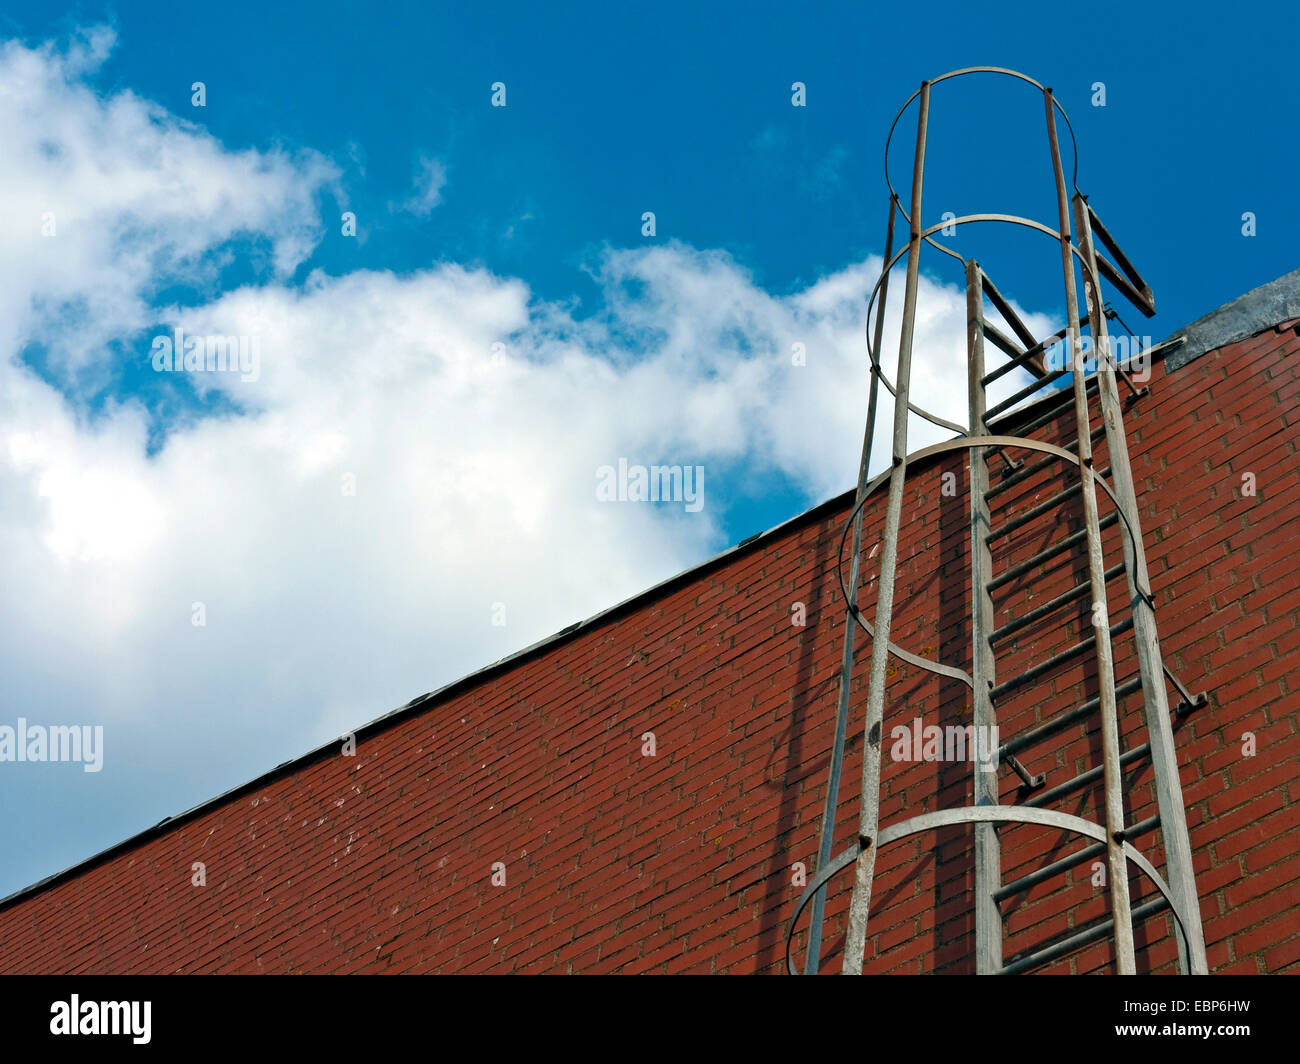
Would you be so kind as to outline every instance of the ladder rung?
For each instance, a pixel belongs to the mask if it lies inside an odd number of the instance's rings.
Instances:
[[[1106,853],[1107,845],[1103,842],[1097,842],[1075,853],[1036,870],[998,889],[993,895],[994,902],[1000,902],[1011,896],[1027,890],[1090,859]],[[1125,840],[1131,840],[1146,834],[1159,825],[1160,819],[1158,814],[1148,819],[1137,823],[1125,829]]]
[[[988,409],[985,416],[986,420],[994,418],[999,414],[1013,407],[1029,396],[1039,391],[1056,380],[1066,375],[1070,371],[1063,369],[1052,371],[1037,380],[996,405]]]
[[[986,338],[1014,361],[1018,361],[1026,357],[1029,353],[1024,346],[1005,334],[996,326],[985,318],[980,322]],[[984,384],[988,382],[990,376],[986,375],[983,379]]]
[[[1023,804],[1029,806],[1039,806],[1045,804],[1101,779],[1104,771],[1104,764],[1100,764],[1046,791],[1041,792]],[[1119,760],[1121,768],[1146,756],[1150,750],[1150,743],[1144,743],[1124,753]]]
[[[990,487],[985,494],[986,499],[990,499],[1021,482],[1045,467],[1062,460],[1055,456],[1050,456],[1028,465],[1017,473],[1006,477]],[[1095,441],[1105,432],[1104,424],[1090,431],[1090,439]],[[1064,449],[1073,451],[1075,445],[1073,441]],[[1109,473],[1109,467],[1101,474],[1105,475]]]
[[[1073,404],[1073,388],[1059,389],[1060,401],[1048,404],[1031,420],[1022,425],[1016,425],[1013,431],[1011,423],[1005,427],[1009,434],[1020,436],[1029,436],[1039,428],[1060,416],[1062,408]],[[1097,395],[1097,380],[1094,374],[1085,380],[1085,393],[1091,399]]]
[[[1099,924],[1059,942],[1022,956],[1002,967],[1000,974],[1006,975],[1019,974],[1067,955],[1093,942],[1106,938],[1113,930],[1114,916],[1107,916]],[[1168,907],[1168,903],[1162,895],[1131,909],[1131,920],[1138,921],[1159,913]]]
[[[989,637],[990,644],[1000,640],[1051,613],[1062,606],[1084,596],[1090,591],[1091,583],[1083,583],[1019,617],[1013,619],[991,633]],[[1124,571],[1124,564],[1120,563],[1105,572],[1104,577],[1107,583]]]
[[[1009,569],[985,584],[990,594],[1006,583],[1023,575],[1050,558],[1084,540],[1089,532],[1084,527],[1042,550],[1026,561]],[[1119,519],[1119,511],[1113,510],[1098,521],[1098,531],[1103,530],[1114,524]]]
[[[996,701],[1003,695],[1028,683],[1085,650],[1095,645],[1096,636],[1090,636],[1078,643],[1035,665],[1002,684],[993,687],[990,692],[990,698]],[[1121,634],[1133,626],[1133,619],[1130,617],[1109,629],[1112,636]]]
[[[1041,806],[1100,778],[1104,769],[1104,765],[1099,765],[1047,791],[1041,792],[1022,804],[1028,806]],[[1150,749],[1149,743],[1145,743],[1123,754],[1120,758],[1121,767],[1148,754]]]
[[[1054,717],[1030,730],[1018,734],[999,746],[999,753],[1005,752],[1016,754],[1061,731],[1068,727],[1089,717],[1096,712],[1100,704],[1100,698],[1097,696],[1068,712]],[[1142,688],[1142,678],[1140,674],[1125,681],[1116,687],[1116,699],[1122,698]]]
[[[981,383],[986,386],[1021,365],[1034,356],[1042,353],[1047,347],[1063,338],[1069,329],[1063,328],[1048,338],[1039,341],[1022,351],[1011,350],[1004,341],[1010,341],[986,320],[983,326],[989,339],[1011,357],[1010,361],[984,376]]]
[[[991,531],[988,537],[990,543],[1002,537],[1007,535],[1062,503],[1073,494],[1079,491],[1081,482],[1073,482],[1055,495],[1026,511],[1015,516]]]

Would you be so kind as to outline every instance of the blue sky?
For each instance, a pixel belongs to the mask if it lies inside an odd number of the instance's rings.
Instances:
[[[1162,321],[1171,328],[1290,267],[1285,129],[1294,101],[1285,7],[1240,5],[1228,34],[1221,19],[1159,5],[1097,5],[1096,49],[1087,48],[1084,29],[1036,4],[1002,5],[1003,15],[962,4],[932,3],[918,26],[911,10],[864,5],[666,4],[629,11],[621,5],[575,4],[558,13],[523,5],[385,5],[381,21],[368,4],[315,6],[234,4],[197,12],[164,3],[81,9],[77,20],[48,17],[48,5],[10,5],[9,34],[43,38],[103,10],[121,41],[98,83],[139,93],[193,119],[230,147],[310,146],[339,163],[348,201],[368,223],[365,243],[326,240],[304,267],[413,269],[442,257],[525,278],[546,298],[598,300],[581,269],[594,247],[638,244],[641,210],[656,210],[662,236],[732,252],[770,292],[786,293],[881,248],[884,219],[880,155],[889,120],[922,78],[975,63],[1017,68],[1053,87],[1076,124],[1083,160],[1079,182],[1158,290]],[[975,163],[981,146],[1045,163],[1040,144],[989,116],[957,144],[941,141],[943,100],[936,100],[934,151]],[[439,157],[449,170],[446,206],[418,224],[386,218],[388,203],[405,197],[420,156]],[[1012,167],[973,166],[945,188],[943,155],[937,155],[928,202],[938,207],[965,185],[974,204],[1012,177]],[[1027,306],[1057,298],[1053,277],[1038,290],[1031,275],[1017,286]],[[211,103],[200,114],[187,106],[195,79],[208,82]],[[1260,216],[1260,234],[1247,245],[1239,232],[1244,209]],[[809,85],[809,107],[791,108],[789,85],[797,79]],[[508,107],[488,108],[489,84],[508,82]],[[1095,80],[1107,84],[1107,107],[1089,106]],[[971,96],[990,102],[1014,96],[984,93]]]
[[[9,598],[0,621],[8,696],[0,718],[105,726],[105,768],[0,764],[0,801],[25,815],[0,827],[0,894],[16,889],[632,593],[852,485],[865,407],[861,318],[882,250],[887,208],[881,152],[892,115],[923,78],[974,63],[1015,67],[1053,87],[1072,118],[1080,149],[1079,185],[1155,290],[1159,315],[1149,323],[1116,301],[1127,324],[1154,339],[1294,267],[1293,37],[1281,6],[1235,5],[1232,23],[1172,6],[1098,8],[1093,48],[1076,17],[1040,4],[879,9],[772,4],[492,6],[84,4],[58,15],[45,4],[10,3],[0,18],[0,110],[9,156],[0,172],[11,239],[0,254],[6,320],[0,327],[0,507]],[[1001,210],[1053,219],[1041,101],[1008,81],[935,89],[924,217]],[[1062,319],[1059,264],[1039,237],[984,229],[957,236],[1043,332]],[[964,407],[959,277],[935,255],[923,294],[921,384],[940,409]],[[708,503],[701,512],[595,503],[593,470],[618,460],[704,465]],[[264,362],[258,382],[196,380],[151,369],[150,342],[180,324],[192,334],[259,335]],[[909,181],[914,109],[902,122],[892,174],[901,189]],[[61,225],[53,240],[35,235],[47,209]],[[808,366],[789,366],[791,343],[807,345]],[[357,236],[341,234],[340,212],[356,213]],[[807,107],[790,106],[794,81],[806,84]],[[656,213],[656,236],[641,235],[643,211]],[[191,106],[193,82],[205,83],[206,107]],[[489,106],[499,80],[508,105]]]

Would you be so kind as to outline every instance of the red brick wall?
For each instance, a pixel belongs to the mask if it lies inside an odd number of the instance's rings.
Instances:
[[[834,560],[849,500],[841,498],[689,578],[363,735],[355,756],[327,755],[294,765],[0,910],[0,972],[749,972],[782,970],[785,929],[796,895],[791,865],[815,866],[844,624]],[[1157,364],[1150,393],[1126,413],[1165,660],[1193,691],[1208,690],[1211,703],[1174,725],[1212,970],[1239,972],[1300,970],[1300,580],[1296,577],[1300,494],[1300,342],[1292,322],[1196,359],[1170,376]],[[955,828],[906,840],[881,852],[873,900],[867,971],[973,971],[971,831]],[[963,458],[950,456],[909,476],[893,640],[915,652],[965,666],[968,660],[967,509]],[[1092,884],[1090,863],[1004,904],[1007,958],[1106,913],[1107,891]],[[971,765],[885,761],[882,823],[968,799]],[[970,719],[962,686],[891,660],[886,723],[951,724]],[[1090,654],[998,705],[1003,739],[1088,697]],[[997,649],[1000,680],[1088,635],[1090,614],[1082,601]],[[1019,755],[1052,786],[1097,762],[1095,721]],[[1002,830],[1005,880],[1088,844],[1055,831],[1018,826]],[[838,822],[837,853],[855,835],[868,643],[863,634]],[[994,597],[1000,621],[1073,585],[1084,573],[1079,552]],[[1004,517],[1039,502],[1067,483],[1064,466],[1025,452],[1027,475],[994,500]],[[1070,523],[1068,508],[994,547],[995,573],[1043,548]],[[1176,955],[1167,913],[1136,928],[1141,968],[1171,971]],[[822,970],[838,972],[851,871],[830,887]],[[1139,760],[1125,772],[1129,823],[1154,815],[1150,766]],[[1106,971],[1112,950],[1101,941],[1042,971]],[[1120,705],[1124,749],[1145,741],[1137,695]],[[1054,807],[1098,820],[1097,788],[1077,792]],[[883,504],[869,508],[863,558],[869,557],[883,522]],[[1117,676],[1135,672],[1130,634],[1117,638]],[[1123,579],[1111,582],[1111,622],[1127,617]],[[957,497],[940,492],[944,470],[958,474]],[[1003,802],[1015,800],[1017,778],[1003,771]],[[1105,535],[1111,562],[1120,559],[1118,527]],[[1063,420],[1036,435],[1068,442]],[[192,863],[205,863],[207,886],[191,886]],[[1255,473],[1257,495],[1242,497],[1242,473]],[[791,625],[793,603],[806,604],[807,626]],[[1255,735],[1256,756],[1242,756],[1242,733]],[[1150,834],[1134,841],[1160,866]],[[655,733],[656,756],[641,755],[646,731]],[[505,863],[505,886],[492,884],[494,862]],[[1135,899],[1150,897],[1150,886],[1133,879]]]

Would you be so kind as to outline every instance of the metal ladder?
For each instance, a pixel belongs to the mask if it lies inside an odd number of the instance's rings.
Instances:
[[[1103,938],[1113,937],[1117,973],[1136,972],[1133,922],[1170,908],[1176,920],[1180,972],[1203,974],[1207,966],[1166,686],[1174,684],[1182,713],[1205,703],[1205,695],[1192,696],[1162,662],[1118,383],[1122,380],[1134,399],[1143,393],[1112,357],[1100,284],[1103,277],[1148,317],[1155,311],[1151,292],[1078,189],[1068,195],[1057,130],[1057,114],[1069,120],[1049,89],[1015,71],[983,67],[955,71],[924,83],[899,111],[889,136],[913,101],[919,101],[912,195],[906,211],[892,185],[884,267],[867,312],[880,303],[868,343],[872,366],[867,421],[855,503],[841,542],[841,583],[847,605],[836,723],[816,873],[797,905],[787,938],[787,960],[801,913],[811,903],[805,972],[819,968],[826,887],[834,875],[853,865],[843,972],[862,971],[877,853],[889,842],[944,826],[970,823],[974,829],[975,968],[981,975],[1029,971]],[[996,728],[999,710],[1059,666],[1090,654],[1096,661],[1096,695],[1000,743],[998,759],[1021,778],[1020,802],[1000,805],[999,773],[975,769],[970,805],[922,814],[881,827],[880,793],[888,657],[892,656],[969,686],[975,730]],[[1058,207],[1057,228],[1012,215],[968,215],[925,229],[920,222],[931,91],[940,82],[973,74],[1005,74],[1042,92]],[[952,450],[969,452],[971,672],[915,654],[890,642],[904,485],[909,465]],[[910,401],[911,358],[922,245],[958,259],[964,266],[967,310],[968,425],[958,425],[924,411]],[[1050,337],[1036,339],[979,263],[932,240],[941,228],[981,222],[1017,223],[1045,234],[1059,245],[1068,325]],[[1108,920],[1008,960],[1003,955],[1001,901],[1104,854],[1110,905]],[[857,841],[834,859],[832,851],[859,625],[871,635]],[[998,683],[998,647],[1011,637],[1044,625],[1068,605],[1087,601],[1094,617],[1092,632],[1061,651]],[[999,829],[1019,822],[1052,826],[1092,839],[1092,845],[1009,883],[1002,883]],[[1100,721],[1101,763],[1049,789],[1022,765],[1017,754],[1094,717]],[[994,598],[1056,560],[1081,551],[1087,561],[1086,580],[997,626]],[[874,493],[888,489],[885,530],[880,552],[874,625],[858,609],[863,508]],[[1081,526],[1028,559],[995,572],[994,558],[1008,537],[1060,513],[1065,506],[1081,510]],[[890,270],[907,257],[897,379],[891,383],[878,362]],[[1152,764],[1158,814],[1134,825],[1125,822],[1122,770],[1143,757]],[[1055,462],[1077,477],[1060,492],[1012,516],[997,501]],[[868,476],[881,382],[895,397],[891,466],[873,480]],[[994,435],[990,422],[1068,375],[1069,387],[1012,435]],[[1118,710],[1120,701],[1140,693],[1149,741],[1121,755]],[[1101,780],[1104,820],[1100,825],[1049,806]],[[956,438],[908,454],[907,435],[910,412],[957,432]],[[1060,417],[1072,405],[1076,440],[1064,448],[1030,436]],[[987,387],[1017,368],[1029,372],[1032,383],[990,407]],[[1133,908],[1129,892],[1130,861],[1152,880],[1161,896]],[[1139,672],[1116,683],[1115,640],[1132,638]],[[1167,882],[1131,841],[1156,832],[1163,842]],[[1130,616],[1112,625],[1107,610],[1108,587],[1124,578]],[[1123,556],[1107,564],[1102,533],[1118,524]],[[1089,378],[1081,361],[1085,328],[1095,349],[1096,373]],[[894,253],[895,214],[909,225],[908,245]],[[1094,444],[1104,437],[1110,463],[1105,470],[1094,468]],[[985,354],[989,344],[1006,356],[1006,363],[989,372]],[[986,319],[985,301],[996,309],[1014,336]],[[843,578],[843,543],[852,538],[850,577]],[[1063,343],[1068,356],[1057,367],[1044,357]],[[1004,473],[995,484],[988,462],[998,454]],[[1013,455],[1026,450],[1047,456],[1031,465]],[[1077,272],[1083,275],[1086,310],[1080,316]],[[1099,489],[1111,507],[1103,517],[1099,509]],[[1093,397],[1102,423],[1093,427]]]

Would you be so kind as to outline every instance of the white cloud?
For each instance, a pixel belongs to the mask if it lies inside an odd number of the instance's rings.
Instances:
[[[62,52],[49,44],[35,50],[10,41],[0,47],[0,184],[0,222],[6,237],[0,244],[0,341],[9,349],[19,339],[48,345],[55,362],[69,371],[85,367],[109,340],[149,324],[148,296],[159,279],[198,281],[211,279],[223,258],[215,254],[236,237],[256,235],[264,243],[275,273],[286,277],[307,256],[324,231],[313,199],[337,177],[334,166],[317,153],[229,151],[198,127],[125,90],[102,98],[86,82],[113,44],[111,31],[95,30]]]
[[[880,261],[857,263],[791,296],[772,296],[726,255],[677,245],[607,251],[593,269],[604,291],[604,311],[587,321],[534,297],[523,281],[450,264],[404,276],[370,271],[289,279],[322,230],[312,199],[335,178],[331,164],[313,153],[229,152],[201,130],[126,92],[101,99],[82,80],[107,49],[102,35],[74,52],[6,46],[0,51],[0,166],[10,242],[0,256],[0,574],[7,600],[0,617],[0,665],[10,691],[9,715],[107,724],[106,764],[97,786],[126,787],[124,774],[152,782],[170,813],[634,593],[725,546],[722,513],[741,491],[725,474],[782,473],[816,501],[853,484],[868,391],[862,315]],[[157,453],[147,453],[148,420],[136,401],[111,406],[88,428],[67,392],[38,377],[16,357],[26,343],[45,342],[68,364],[92,371],[111,357],[105,345],[161,318],[195,335],[257,336],[262,367],[256,382],[213,373],[195,380],[232,398],[235,411],[175,425]],[[922,281],[914,389],[935,412],[964,419],[964,301],[957,289]],[[633,463],[701,464],[709,471],[703,512],[596,501],[596,469],[626,456]],[[178,276],[210,275],[212,258],[241,232],[269,242],[274,278],[191,308],[153,308],[153,292]],[[133,828],[160,810],[142,794],[129,803]],[[40,211],[57,210],[58,236],[40,237]],[[877,441],[882,464],[890,428],[886,404]],[[945,434],[917,423],[916,447]],[[491,625],[493,604],[505,603],[507,626]],[[204,603],[206,627],[191,625],[193,603]],[[792,365],[792,344],[805,345],[807,365]],[[430,210],[442,180],[424,185]],[[71,331],[66,307],[84,308]],[[896,299],[886,335],[897,335]]]
[[[418,163],[411,196],[404,205],[405,210],[422,217],[429,215],[442,201],[442,191],[447,181],[447,171],[444,163],[436,158],[421,158]]]

